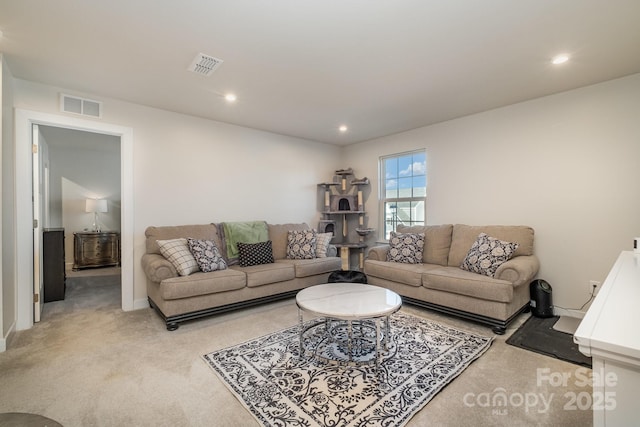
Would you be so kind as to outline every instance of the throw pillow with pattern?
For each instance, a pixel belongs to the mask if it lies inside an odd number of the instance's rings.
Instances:
[[[239,255],[239,262],[241,267],[246,267],[255,265],[259,265],[272,263],[276,262],[274,260],[272,246],[272,241],[268,240],[263,242],[253,243],[244,243],[238,242],[237,244]]]
[[[481,233],[473,244],[461,265],[460,268],[464,270],[492,277],[494,276],[499,266],[511,258],[520,244],[503,241],[489,236],[485,233]]]
[[[199,271],[199,267],[195,259],[189,249],[186,237],[177,239],[163,240],[157,241],[161,254],[175,267],[179,275],[183,276],[187,276],[192,273]]]
[[[289,230],[287,236],[287,258],[292,259],[312,259],[316,257],[316,250],[317,232],[313,229],[306,230]]]
[[[215,243],[211,240],[205,240],[189,238],[187,240],[189,248],[197,263],[201,271],[208,272],[219,270],[223,270],[227,268],[227,264],[221,254]]]
[[[392,231],[390,235],[389,244],[390,248],[387,254],[387,261],[393,262],[415,264],[420,264],[423,260],[423,252],[425,240],[424,233],[399,233]]]
[[[331,240],[333,236],[333,232],[329,232],[325,233],[316,233],[316,258],[323,258],[327,257],[327,251]]]

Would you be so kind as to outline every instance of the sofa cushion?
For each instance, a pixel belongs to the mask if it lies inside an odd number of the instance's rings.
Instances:
[[[289,230],[287,234],[287,259],[312,259],[316,257],[316,231],[312,229],[306,230]]]
[[[337,257],[326,257],[324,258],[317,258],[309,260],[288,260],[290,259],[277,260],[276,263],[280,263],[293,265],[295,269],[295,277],[299,278],[312,276],[332,272],[341,268],[341,259]]]
[[[161,240],[157,241],[161,253],[176,269],[179,275],[183,276],[187,276],[192,273],[199,271],[198,265],[195,259],[191,253],[188,246],[187,239],[183,238],[177,238],[179,239]]]
[[[511,258],[518,246],[518,243],[507,242],[488,236],[485,232],[480,234],[470,249],[467,255],[459,267],[465,270],[494,278],[497,268]]]
[[[276,263],[270,263],[245,267],[235,266],[231,268],[246,274],[247,279],[247,287],[256,287],[291,280],[295,278],[295,271],[293,266],[291,265]]]
[[[180,276],[163,280],[160,284],[160,294],[163,300],[171,300],[240,289],[246,286],[246,275],[241,272],[228,269],[206,273],[202,272],[197,272],[189,276]]]
[[[512,301],[513,297],[513,285],[508,281],[496,279],[463,270],[457,267],[438,267],[424,272],[423,277],[423,286],[426,288],[478,298],[487,300],[507,303]]]
[[[245,267],[257,265],[273,263],[274,259],[272,249],[272,241],[264,241],[266,242],[250,243],[246,243],[238,242],[237,244],[239,255],[239,262],[240,266]]]
[[[480,233],[485,233],[488,235],[504,241],[518,243],[519,245],[513,256],[515,257],[523,255],[533,255],[533,247],[534,231],[531,227],[525,226],[473,226],[458,224],[453,226],[451,249],[449,253],[448,262],[449,266],[459,267],[463,261],[472,245],[476,240]]]
[[[399,263],[418,264],[422,263],[423,259],[424,235],[423,233],[398,233],[391,230],[389,241],[390,248],[387,254],[387,261]]]
[[[208,240],[188,238],[187,241],[189,249],[196,261],[201,271],[205,272],[209,272],[217,270],[223,270],[227,268],[227,265],[218,248],[212,240]]]
[[[316,258],[323,258],[327,256],[327,250],[329,246],[331,240],[333,236],[333,233],[330,232],[326,233],[316,233]]]
[[[288,224],[268,224],[268,230],[269,238],[273,243],[273,255],[276,260],[286,258],[287,254],[287,248],[288,242],[287,238],[289,230],[306,230],[310,228],[306,223]]]
[[[374,276],[379,278],[412,286],[418,287],[422,285],[423,272],[436,268],[440,266],[428,264],[414,264],[398,263],[383,261],[368,260],[364,263],[364,271],[367,276]]]
[[[202,224],[200,225],[159,226],[150,226],[145,230],[146,242],[146,253],[153,254],[161,254],[157,241],[160,240],[166,240],[180,238],[187,238],[204,239],[214,241],[218,248],[222,248],[221,234],[216,224]]]
[[[401,224],[395,229],[401,233],[424,233],[425,237],[425,241],[423,249],[423,262],[427,264],[436,264],[446,266],[450,250],[453,226],[452,224],[417,226],[406,226]]]

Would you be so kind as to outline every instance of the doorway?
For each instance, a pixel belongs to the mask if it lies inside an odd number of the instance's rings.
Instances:
[[[120,139],[121,221],[121,276],[122,280],[121,305],[124,311],[145,307],[144,303],[135,304],[133,284],[133,133],[131,128],[91,121],[82,119],[19,109],[15,111],[16,165],[16,272],[17,292],[17,313],[16,330],[29,329],[33,324],[35,306],[33,302],[34,289],[33,266],[33,228],[34,220],[32,206],[32,170],[31,166],[32,146],[31,128],[35,125],[69,129],[113,136]]]
[[[79,281],[100,284],[99,280],[94,278],[108,275],[111,286],[120,283],[120,267],[110,267],[74,269],[77,265],[75,246],[76,233],[93,239],[97,237],[92,233],[98,230],[119,236],[121,229],[121,138],[117,136],[52,126],[36,125],[39,136],[39,154],[43,177],[43,205],[41,209],[42,229],[47,233],[51,228],[64,235],[64,269],[66,273],[66,294],[58,292],[53,299],[46,296],[53,294],[45,289],[43,316],[48,313],[47,307],[52,308],[47,302],[56,302],[55,306],[66,305],[58,302],[61,298],[73,300],[78,293],[75,288]],[[101,286],[85,289],[89,293],[94,289],[96,298],[109,299],[111,303],[119,305],[121,299],[119,288],[108,293],[100,292]],[[101,212],[89,213],[88,203],[95,200],[103,200],[104,207]],[[38,322],[37,307],[34,320]],[[57,259],[61,255],[52,255]]]

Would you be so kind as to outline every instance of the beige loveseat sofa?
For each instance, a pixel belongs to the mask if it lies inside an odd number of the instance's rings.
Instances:
[[[529,309],[529,284],[539,270],[539,261],[533,252],[534,229],[524,226],[477,226],[444,224],[431,226],[397,227],[398,233],[425,233],[423,263],[412,264],[387,261],[388,245],[371,247],[364,264],[364,270],[370,284],[385,287],[401,295],[406,302],[491,325],[495,333],[503,334],[508,323],[520,313]],[[517,242],[518,246],[512,258],[498,267],[493,277],[464,270],[459,267],[481,232],[506,242]]]
[[[146,238],[146,251],[141,260],[147,280],[147,292],[150,305],[156,310],[166,323],[168,330],[175,330],[182,322],[243,307],[290,297],[296,294],[298,290],[313,285],[326,283],[330,273],[341,268],[341,260],[336,256],[336,248],[330,245],[326,257],[310,259],[287,259],[287,234],[289,230],[309,230],[308,224],[268,224],[268,237],[272,244],[274,263],[242,267],[238,265],[229,265],[226,269],[207,272],[200,271],[184,276],[180,276],[173,264],[162,255],[157,241],[182,238],[212,240],[221,251],[226,260],[225,243],[223,237],[223,227],[219,224],[148,227],[145,232]]]

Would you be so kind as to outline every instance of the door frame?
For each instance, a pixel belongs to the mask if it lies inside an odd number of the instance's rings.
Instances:
[[[121,266],[122,298],[121,302],[123,311],[129,311],[139,308],[134,306],[133,266],[134,222],[133,189],[133,129],[128,127],[64,116],[22,109],[15,109],[15,159],[16,181],[15,185],[16,251],[16,282],[17,291],[16,330],[30,329],[33,325],[34,314],[33,293],[34,286],[33,269],[33,254],[32,163],[31,130],[33,124],[50,126],[110,135],[120,137],[121,168]]]
[[[45,184],[41,185],[42,181],[41,173],[43,160],[42,155],[42,147],[39,142],[40,136],[39,124],[32,124],[31,129],[32,155],[32,186],[33,204],[32,209],[34,220],[33,233],[32,237],[33,241],[33,269],[34,285],[33,289],[34,293],[34,322],[39,323],[44,303],[44,296],[43,287],[44,283],[43,272],[43,230],[44,216],[41,204],[49,202],[42,197],[42,190]]]

